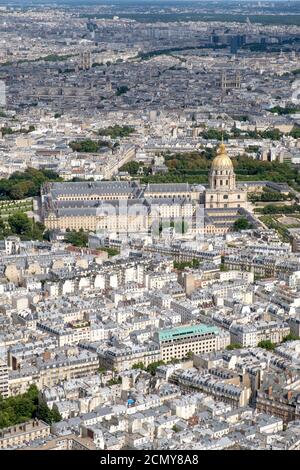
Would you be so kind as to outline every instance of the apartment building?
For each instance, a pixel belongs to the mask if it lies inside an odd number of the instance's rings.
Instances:
[[[270,385],[267,390],[262,389],[257,392],[256,407],[258,412],[262,412],[281,418],[285,424],[286,423],[292,421],[296,421],[300,419],[300,409],[299,386],[297,391],[291,390],[274,390],[274,387]]]
[[[103,326],[96,323],[92,323],[88,321],[79,320],[75,320],[64,325],[52,325],[48,323],[42,322],[38,322],[37,325],[38,328],[53,336],[57,339],[59,347],[72,344],[77,344],[83,341],[94,341],[103,340],[105,335]]]
[[[47,442],[36,447],[28,447],[21,450],[39,450],[37,451],[44,450],[96,450],[96,447],[92,439],[88,437],[81,437],[74,434],[69,434],[65,436],[59,436],[54,438]]]
[[[260,320],[262,321],[256,321],[255,325],[247,324],[239,324],[233,323],[230,327],[231,342],[239,344],[243,347],[255,347],[262,341],[268,340],[276,344],[281,342],[285,336],[287,336],[290,332],[290,328],[287,323],[272,321],[268,322]]]
[[[23,443],[37,439],[42,439],[48,437],[50,434],[50,426],[43,421],[35,419],[30,421],[17,425],[6,428],[0,430],[0,450],[8,449],[14,447],[21,446]]]
[[[84,350],[75,349],[70,348],[69,352],[63,353],[64,352],[53,353],[46,351],[43,356],[24,363],[20,369],[12,371],[9,375],[9,395],[24,393],[28,389],[31,383],[35,383],[40,388],[53,386],[63,380],[82,377],[93,374],[99,370],[99,360],[97,354]]]
[[[195,354],[211,352],[220,349],[220,344],[219,340],[221,335],[219,329],[213,326],[209,326],[202,324],[198,324],[194,325],[182,326],[164,330],[155,333],[155,338],[160,345],[162,361],[163,360],[167,362],[173,359],[181,359],[185,357],[190,353],[195,353]],[[225,340],[225,344],[230,342],[228,334]]]
[[[234,408],[248,405],[251,395],[251,388],[240,384],[237,384],[235,378],[229,380],[221,377],[217,378],[210,374],[211,373],[203,374],[189,370],[185,371],[180,370],[173,373],[170,379],[171,382],[177,384],[185,390],[193,391],[198,390],[213,396],[218,401],[230,404]]]
[[[156,362],[162,359],[159,345],[155,343],[151,343],[147,344],[139,345],[132,344],[132,346],[117,347],[113,347],[100,351],[98,351],[100,366],[112,370],[114,369],[118,372],[120,372],[131,369],[133,365],[142,362],[145,367],[154,362]]]
[[[6,363],[2,360],[0,360],[0,397],[7,398],[9,394],[8,383],[8,367]]]

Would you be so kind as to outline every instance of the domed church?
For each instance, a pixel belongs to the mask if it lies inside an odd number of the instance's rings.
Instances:
[[[223,142],[218,148],[217,155],[213,160],[209,176],[209,186],[205,193],[205,207],[208,209],[247,208],[247,190],[240,188],[236,185],[236,177],[234,171],[233,164],[229,156],[227,154],[226,147]]]

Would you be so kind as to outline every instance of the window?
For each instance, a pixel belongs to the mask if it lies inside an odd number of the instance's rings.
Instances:
[[[223,198],[224,199],[228,199],[228,195],[224,195]]]
[[[237,199],[240,199],[240,195],[239,196],[238,194]]]

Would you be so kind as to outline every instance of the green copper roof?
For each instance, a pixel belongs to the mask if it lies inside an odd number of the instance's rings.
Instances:
[[[182,339],[189,336],[196,335],[202,335],[212,333],[218,334],[218,328],[213,326],[209,326],[204,324],[198,324],[196,325],[185,326],[169,329],[163,330],[159,332],[159,341],[177,340]]]

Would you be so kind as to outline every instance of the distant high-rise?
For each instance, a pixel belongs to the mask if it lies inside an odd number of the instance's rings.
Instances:
[[[235,35],[230,38],[230,50],[232,54],[236,54],[238,51],[240,47],[241,47],[245,44],[246,40],[246,36],[244,35]]]

